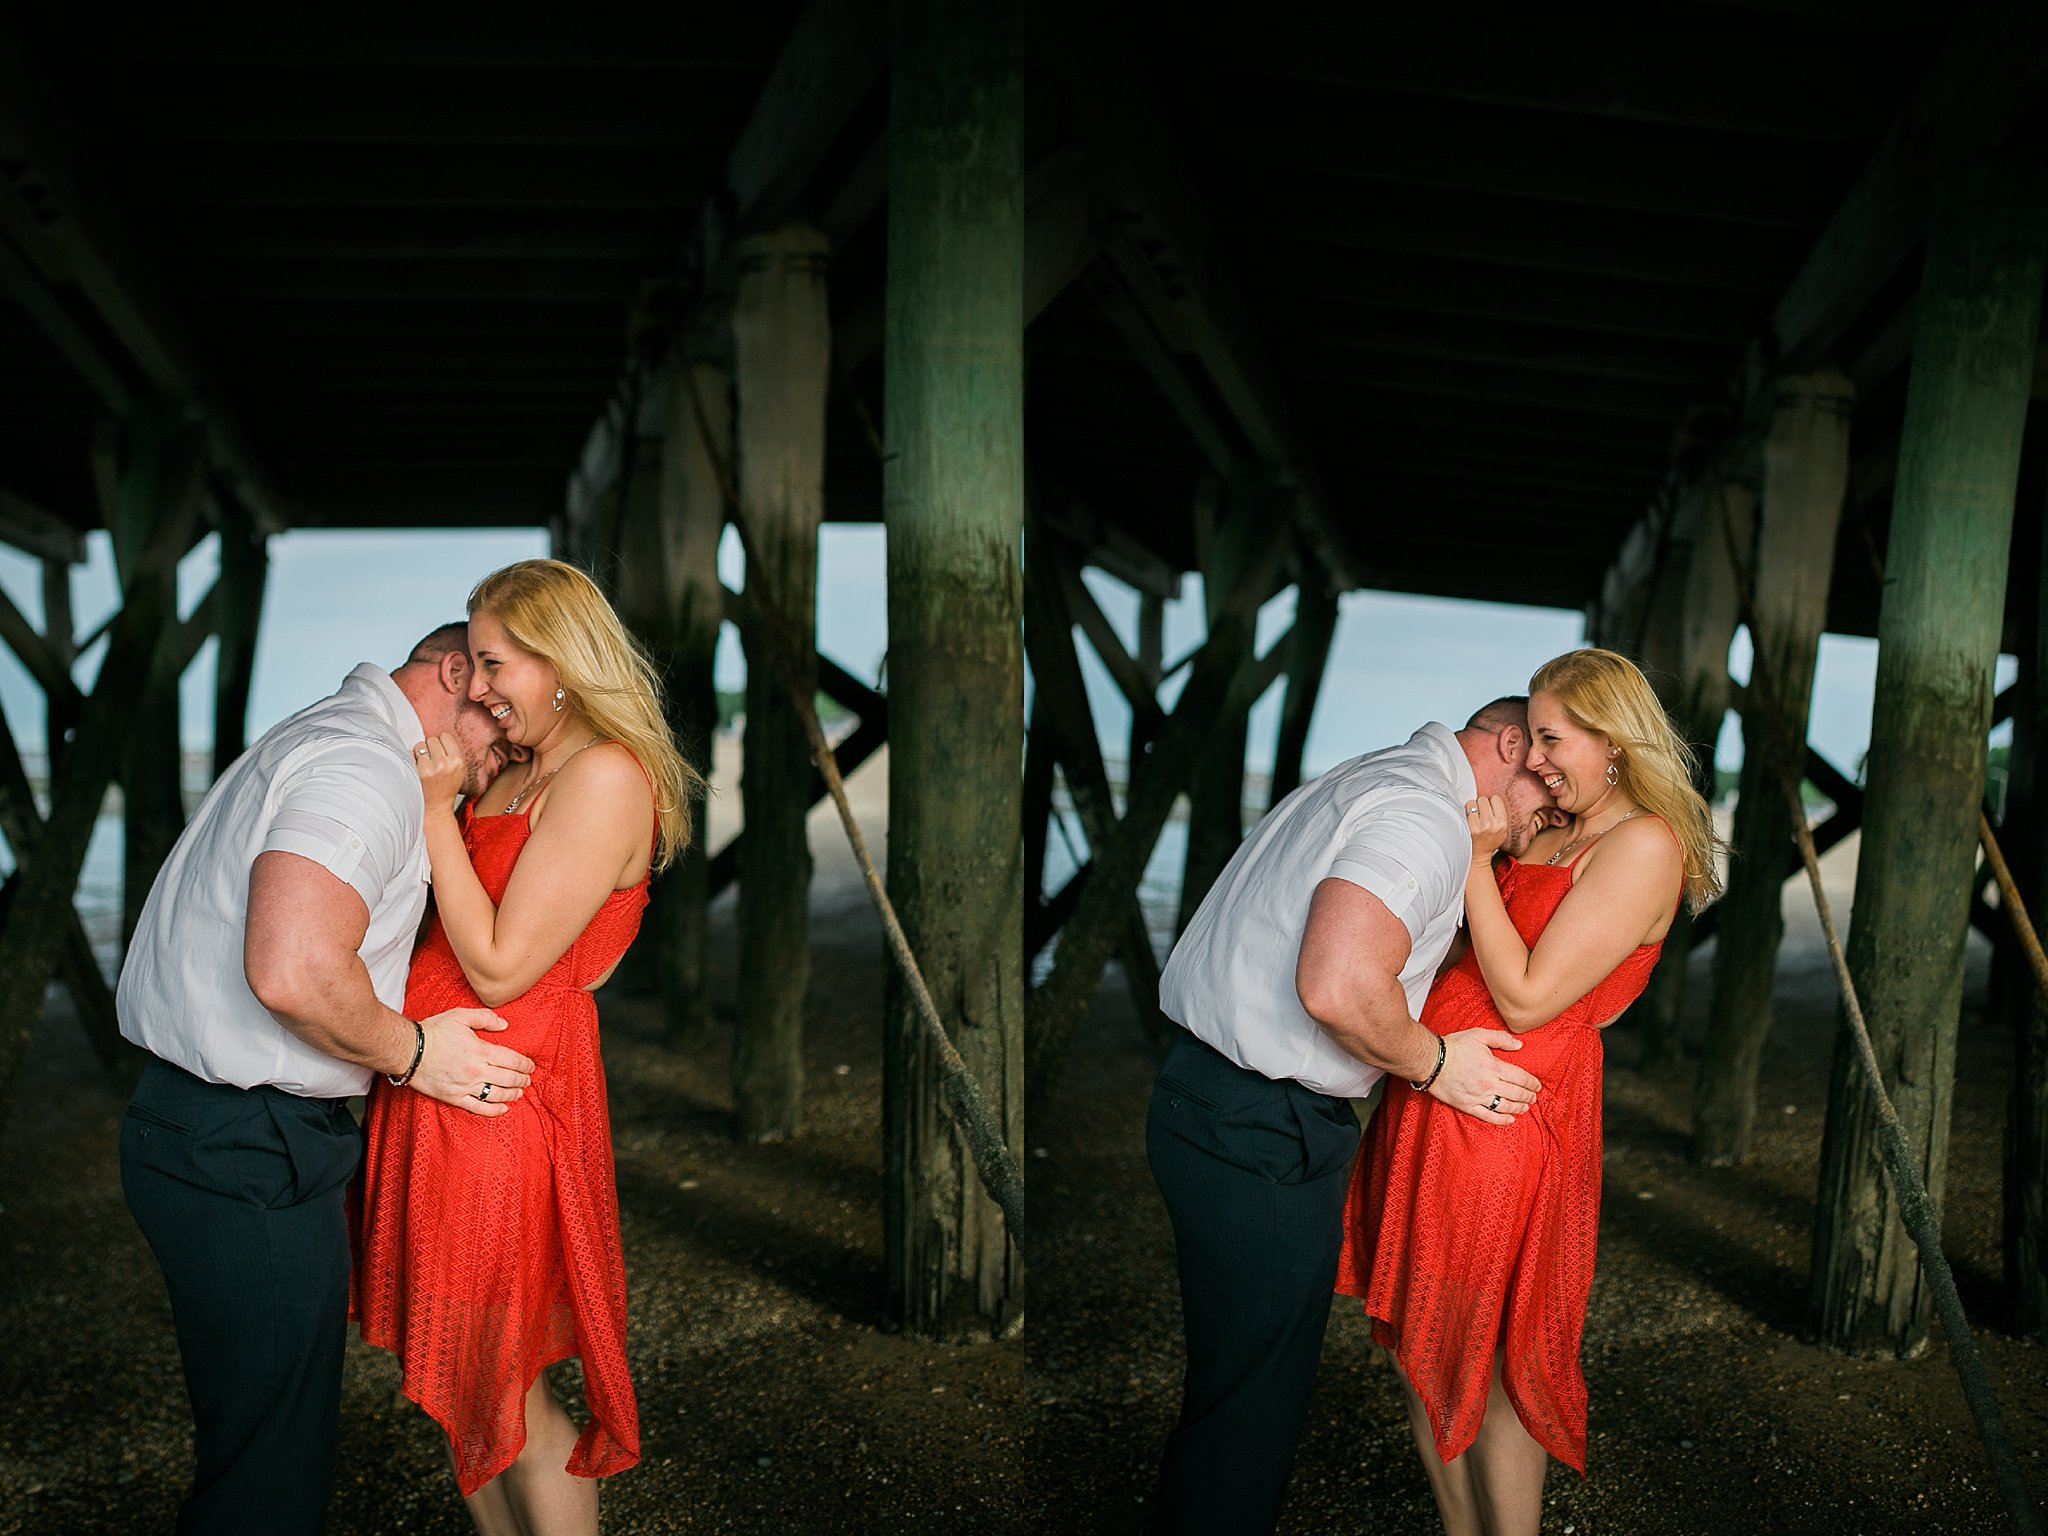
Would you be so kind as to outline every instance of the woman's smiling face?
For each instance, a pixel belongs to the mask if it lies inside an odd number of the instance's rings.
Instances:
[[[489,710],[504,731],[508,742],[534,748],[560,723],[561,715],[555,706],[554,695],[559,683],[555,667],[543,658],[516,645],[506,633],[502,624],[487,611],[478,611],[468,622],[468,643],[475,662],[469,696]]]
[[[1554,693],[1533,694],[1528,703],[1531,743],[1525,766],[1541,778],[1560,809],[1582,816],[1611,790],[1605,774],[1610,763],[1608,739],[1573,722]]]

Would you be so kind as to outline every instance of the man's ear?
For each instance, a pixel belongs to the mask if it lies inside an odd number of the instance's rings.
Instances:
[[[1502,729],[1497,738],[1501,758],[1509,767],[1519,768],[1526,756],[1527,748],[1527,737],[1523,727],[1511,725]]]
[[[467,699],[471,667],[470,657],[462,650],[450,650],[442,653],[437,669],[438,677],[444,689],[461,699]]]

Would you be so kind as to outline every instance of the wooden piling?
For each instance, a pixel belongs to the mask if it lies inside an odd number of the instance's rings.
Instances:
[[[670,601],[666,689],[670,720],[686,758],[710,781],[718,711],[713,671],[725,594],[718,578],[717,552],[724,525],[724,504],[716,466],[704,439],[707,432],[722,452],[731,435],[730,377],[724,368],[687,360],[677,371],[664,441],[659,519],[667,547]],[[706,981],[709,881],[707,801],[701,792],[692,805],[692,843],[655,885],[649,918],[657,937],[658,976],[672,1041],[694,1040],[709,1028],[712,1013]]]
[[[1022,1158],[1024,1009],[1021,847],[1023,745],[1020,546],[1023,518],[1024,105],[1021,8],[1013,1],[901,0],[892,8],[885,389],[890,714],[891,718],[889,889],[939,1011],[1017,1154]],[[920,1337],[970,1339],[1007,1336],[1023,1325],[1022,1263],[998,1209],[978,1185],[939,1091],[933,1055],[904,986],[891,974],[884,1063],[884,1289],[887,1320]]]
[[[1943,1195],[1966,930],[2021,439],[2033,376],[2048,236],[2048,189],[2034,168],[1992,162],[1959,171],[1936,197],[1923,273],[1887,556],[1863,832],[1847,958],[1902,1127],[1921,1158],[1929,1196],[1938,1209]],[[1811,1319],[1823,1343],[1856,1353],[1909,1354],[1924,1346],[1928,1303],[1917,1258],[1880,1165],[1873,1111],[1846,1031],[1835,1050],[1811,1269]]]
[[[2014,1071],[2009,1099],[2003,1174],[2003,1261],[2010,1322],[2015,1332],[2048,1341],[2048,1001],[2026,965],[2013,963],[2008,972],[2003,1009],[2014,1036]],[[2048,536],[2041,538],[2038,586],[2032,615],[2021,631],[2031,643],[2021,657],[2021,690],[2015,710],[2006,832],[2018,879],[2037,929],[2048,915],[2048,773],[2042,768],[2048,741],[2048,626],[2042,619],[2048,603]],[[2008,924],[2002,946],[2013,938]]]
[[[182,828],[180,669],[150,668],[122,741],[118,779],[122,794],[122,939],[124,947],[133,933],[149,891]],[[177,602],[177,563],[150,565],[144,561],[153,534],[164,517],[162,501],[169,482],[198,473],[177,463],[180,454],[189,451],[189,436],[179,408],[167,403],[136,408],[121,425],[117,448],[121,472],[105,507],[118,577],[126,601],[132,601],[137,582],[153,582],[159,590],[151,596],[175,617]]]
[[[1297,582],[1296,615],[1289,645],[1284,696],[1277,733],[1268,808],[1301,784],[1303,777],[1303,757],[1338,618],[1338,595],[1321,572],[1309,569]]]
[[[0,1096],[11,1095],[32,1044],[46,986],[66,950],[66,931],[77,922],[71,902],[93,827],[135,725],[138,704],[152,686],[157,656],[170,645],[177,621],[173,587],[177,562],[190,545],[204,473],[200,432],[188,426],[172,434],[154,461],[125,463],[115,474],[120,494],[157,510],[154,525],[145,524],[138,510],[134,526],[151,528],[146,543],[132,560],[121,607],[110,628],[107,651],[90,698],[84,701],[62,774],[52,777],[49,812],[30,857],[23,856],[0,940]]]
[[[1188,829],[1176,933],[1181,933],[1244,837],[1243,806],[1249,711],[1253,698],[1234,702],[1196,748],[1198,757],[1188,788]],[[1269,536],[1265,520],[1275,515],[1273,475],[1267,468],[1249,460],[1234,469],[1227,480],[1214,525],[1203,541],[1201,556],[1206,623],[1213,630],[1221,618],[1228,594],[1255,547]],[[1256,640],[1256,623],[1240,631],[1248,662]]]
[[[792,225],[740,242],[733,314],[737,487],[762,563],[746,572],[747,589],[767,596],[804,641],[814,633],[818,529],[822,514],[825,411],[830,361],[826,238],[808,227]],[[734,1131],[745,1141],[777,1140],[797,1134],[801,1122],[803,1010],[809,976],[807,908],[812,867],[805,826],[812,781],[809,746],[756,624],[747,624],[747,709],[741,791],[746,830],[740,858],[738,1004],[733,1057]],[[815,686],[815,666],[807,646],[797,661],[807,691]]]
[[[1804,742],[1819,638],[1825,619],[1836,537],[1847,480],[1851,386],[1840,373],[1828,371],[1780,380],[1765,450],[1764,482],[1755,552],[1737,578],[1749,582],[1756,629],[1751,638],[1757,666],[1769,672],[1769,698],[1790,717],[1780,724],[1765,719],[1765,695],[1751,689],[1745,708],[1745,752],[1734,829],[1734,857],[1718,920],[1713,999],[1694,1103],[1694,1160],[1711,1166],[1737,1163],[1748,1153],[1763,1047],[1768,1036],[1776,956],[1782,936],[1785,856],[1792,839],[1791,812],[1779,787],[1774,731],[1785,729]]]
[[[263,599],[267,580],[267,539],[245,512],[231,504],[224,512],[219,531],[220,565],[215,696],[212,773],[216,780],[246,748],[247,716]]]
[[[1715,795],[1715,751],[1731,691],[1726,660],[1737,624],[1740,602],[1734,556],[1754,545],[1756,500],[1753,488],[1714,472],[1693,484],[1683,507],[1688,543],[1671,688],[1664,700],[1671,719],[1695,752],[1695,788],[1711,802]],[[1682,906],[1666,938],[1656,971],[1637,1009],[1642,1046],[1637,1069],[1653,1076],[1675,1071],[1684,1060],[1680,1032],[1685,976],[1692,945],[1692,914]]]

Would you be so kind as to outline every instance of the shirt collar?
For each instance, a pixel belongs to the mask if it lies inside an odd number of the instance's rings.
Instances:
[[[1438,752],[1451,779],[1459,803],[1478,798],[1476,779],[1469,761],[1454,731],[1440,723],[1432,721],[1423,725],[1415,734],[1414,740],[1426,743]]]
[[[398,740],[409,750],[414,743],[424,741],[427,734],[412,702],[384,669],[369,663],[360,663],[348,673],[343,684],[344,691],[351,689],[362,692],[391,727]]]

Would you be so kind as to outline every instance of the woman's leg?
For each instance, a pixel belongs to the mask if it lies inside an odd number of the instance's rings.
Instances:
[[[598,1481],[570,1474],[566,1467],[579,1433],[549,1389],[544,1370],[535,1380],[525,1399],[526,1442],[511,1466],[465,1501],[481,1536],[596,1536],[598,1525]]]
[[[1478,1498],[1469,1469],[1469,1453],[1444,1463],[1438,1453],[1426,1408],[1397,1361],[1390,1357],[1403,1388],[1412,1434],[1437,1505],[1445,1536],[1484,1536]]]
[[[1457,1460],[1467,1465],[1486,1536],[1536,1536],[1540,1526],[1541,1498],[1549,1455],[1528,1432],[1505,1391],[1502,1378],[1503,1353],[1496,1351],[1485,1414],[1472,1446]]]

